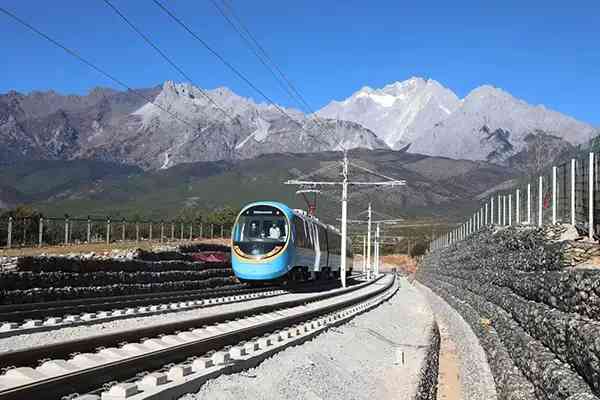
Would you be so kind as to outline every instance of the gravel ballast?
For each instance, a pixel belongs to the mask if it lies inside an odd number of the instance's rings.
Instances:
[[[184,396],[184,400],[211,399],[223,400],[247,398],[258,399],[403,399],[415,398],[421,378],[420,373],[432,340],[432,330],[435,325],[432,313],[422,293],[402,278],[400,289],[394,297],[374,310],[359,316],[348,323],[332,329],[299,346],[291,347],[266,360],[257,367],[239,374],[221,376],[206,383],[198,393]],[[404,351],[404,365],[401,359]]]

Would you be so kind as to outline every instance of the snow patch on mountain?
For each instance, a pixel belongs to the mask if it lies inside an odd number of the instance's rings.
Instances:
[[[540,105],[534,106],[515,98],[507,92],[489,85],[483,85],[475,89],[462,100],[450,90],[433,80],[414,77],[402,82],[396,82],[377,90],[366,86],[343,101],[333,101],[317,112],[320,116],[347,120],[359,123],[372,131],[391,148],[400,149],[407,147],[410,152],[461,159],[482,160],[501,162],[528,147],[528,135],[548,135],[561,138],[572,144],[584,143],[599,132],[593,127]]]
[[[403,82],[396,82],[381,89],[363,88],[344,101],[333,101],[316,113],[324,117],[345,119],[359,123],[371,130],[390,147],[399,148],[407,143],[411,143],[419,133],[445,118],[460,105],[460,101],[455,94],[435,81],[415,77]]]

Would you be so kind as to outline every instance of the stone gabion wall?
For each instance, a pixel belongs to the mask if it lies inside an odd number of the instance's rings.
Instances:
[[[131,295],[150,293],[208,289],[238,284],[229,261],[219,262],[194,261],[195,253],[188,253],[174,249],[167,251],[152,252],[140,251],[129,252],[126,256],[110,256],[93,254],[47,255],[19,257],[14,268],[0,270],[0,305],[70,300],[83,298]],[[226,251],[227,247],[210,245],[210,251]],[[198,250],[206,250],[201,245],[194,248]]]
[[[500,399],[597,399],[600,391],[600,271],[566,268],[564,253],[568,244],[548,241],[543,230],[530,228],[509,228],[497,230],[489,227],[465,240],[427,255],[419,266],[417,279],[437,293],[459,312],[477,335],[486,353],[495,381]]]
[[[427,352],[425,361],[420,371],[419,382],[415,399],[418,400],[436,400],[437,398],[439,362],[441,338],[438,325],[434,321],[429,337],[429,348]]]

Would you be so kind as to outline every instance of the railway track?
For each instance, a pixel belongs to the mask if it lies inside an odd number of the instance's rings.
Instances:
[[[170,374],[173,379],[178,374],[184,376],[210,368],[229,368],[231,356],[248,357],[248,352],[253,353],[261,349],[267,352],[272,341],[278,343],[301,335],[301,329],[298,325],[327,314],[368,301],[390,290],[396,283],[391,275],[378,280],[304,298],[235,312],[94,337],[0,355],[0,365],[19,365],[0,376],[0,400],[11,399],[50,399],[74,393],[86,393],[111,381],[131,378],[140,372],[164,368],[165,364],[185,361],[189,358],[201,355],[246,341],[253,343],[247,350],[244,345],[233,348],[233,353],[218,351],[208,358],[201,357]],[[127,398],[126,394],[133,392],[126,385],[118,387],[107,398]],[[308,334],[328,324],[322,321],[315,326],[306,328]],[[54,360],[44,362],[34,369],[23,366],[38,364],[40,360],[50,358]],[[276,331],[292,327],[286,338]],[[266,334],[279,335],[270,339],[261,337]],[[366,308],[354,307],[354,313]],[[154,383],[166,383],[161,377]],[[82,354],[70,355],[74,351]],[[329,321],[334,323],[339,317]]]
[[[20,322],[10,321],[0,322],[0,338],[77,326],[94,324],[113,320],[154,315],[246,301],[277,296],[300,290],[324,290],[333,288],[337,283],[330,281],[314,283],[301,283],[291,287],[273,286],[252,287],[245,284],[227,286],[219,288],[179,292],[112,297],[108,298],[82,299],[86,304],[73,304],[76,300],[58,302],[17,305],[20,310],[6,312],[11,318]],[[66,312],[63,316],[57,312]],[[11,306],[1,306],[5,309]],[[39,318],[24,318],[34,316]],[[353,279],[359,278],[358,274]]]
[[[127,301],[121,302],[112,299],[92,304],[90,308],[83,306],[75,308],[80,313],[75,313],[71,307],[51,307],[46,310],[40,308],[34,311],[35,315],[41,318],[27,318],[19,319],[14,312],[12,318],[18,321],[0,323],[0,338],[11,336],[98,323],[127,318],[147,316],[172,312],[182,311],[205,307],[276,296],[288,293],[287,291],[276,287],[253,288],[243,287],[198,291],[193,291],[186,293],[176,292],[169,296],[139,298],[131,302]],[[57,310],[65,310],[66,314],[57,314]],[[26,315],[31,314],[27,310]]]

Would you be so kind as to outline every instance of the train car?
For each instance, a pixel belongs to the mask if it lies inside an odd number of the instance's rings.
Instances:
[[[237,218],[232,231],[232,265],[235,275],[242,281],[248,282],[283,281],[299,281],[315,279],[334,279],[339,277],[341,258],[341,234],[337,229],[320,221],[302,210],[292,209],[283,203],[266,201],[251,203],[243,208]],[[351,241],[347,240],[347,275],[352,272],[353,259]]]

